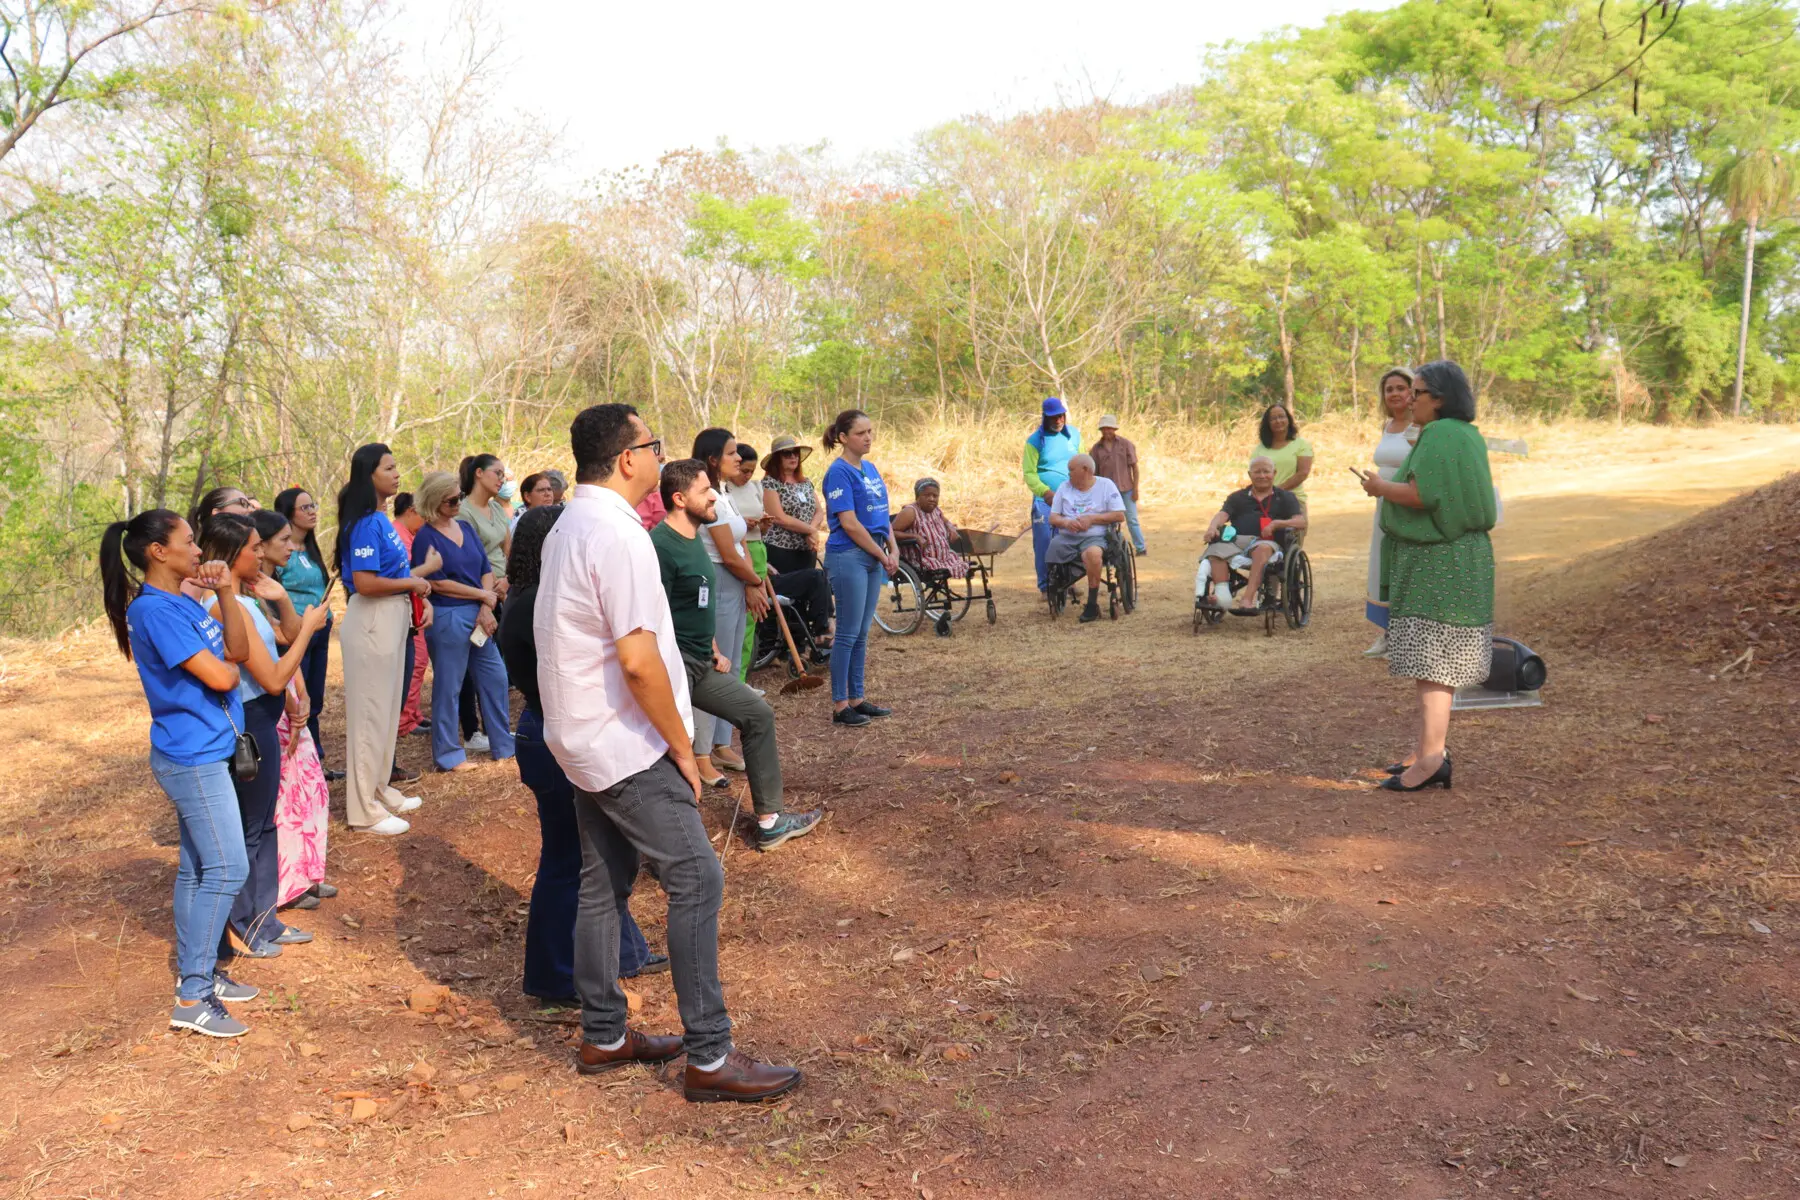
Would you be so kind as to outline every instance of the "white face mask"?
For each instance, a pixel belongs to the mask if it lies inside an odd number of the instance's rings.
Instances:
[[[500,488],[497,494],[500,498],[509,501],[515,499],[518,493],[518,488],[516,482],[507,479]]]

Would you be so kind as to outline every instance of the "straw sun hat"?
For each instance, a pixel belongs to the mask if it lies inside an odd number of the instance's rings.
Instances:
[[[768,454],[761,461],[761,469],[766,473],[771,471],[777,458],[782,454],[791,451],[797,452],[802,462],[810,455],[812,447],[801,443],[792,435],[782,435],[775,439]]]

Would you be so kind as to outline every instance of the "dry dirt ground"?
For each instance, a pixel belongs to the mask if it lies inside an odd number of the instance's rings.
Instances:
[[[518,993],[522,915],[538,842],[532,803],[509,763],[425,781],[414,833],[399,840],[356,839],[334,824],[329,869],[343,896],[295,919],[319,940],[242,971],[266,996],[240,1009],[256,1032],[235,1044],[174,1036],[166,1029],[175,821],[144,766],[147,718],[131,672],[92,631],[8,660],[0,687],[0,1192],[29,1197],[439,1197],[782,1193],[846,1197],[1791,1197],[1799,1194],[1800,998],[1795,972],[1800,724],[1791,679],[1706,669],[1645,644],[1628,662],[1599,657],[1559,630],[1609,619],[1632,554],[1613,550],[1789,469],[1800,434],[1722,429],[1640,437],[1596,457],[1573,445],[1503,469],[1502,622],[1550,660],[1546,707],[1456,719],[1457,789],[1408,798],[1370,790],[1374,770],[1406,746],[1411,696],[1359,653],[1367,513],[1343,483],[1322,479],[1311,543],[1320,589],[1313,627],[1268,638],[1248,621],[1190,633],[1191,581],[1201,511],[1151,511],[1142,609],[1116,623],[1051,622],[1032,602],[1028,548],[1001,560],[1000,623],[874,643],[871,692],[900,713],[867,731],[833,730],[819,694],[778,701],[791,790],[831,811],[821,832],[769,856],[729,850],[722,967],[741,1046],[805,1067],[807,1086],[779,1107],[687,1106],[674,1071],[579,1079],[570,1068],[571,1014],[537,1009]],[[677,1029],[665,976],[639,987],[649,1028]],[[662,941],[661,895],[646,878],[635,906],[654,944]],[[415,988],[449,987],[437,1013],[408,1010]]]

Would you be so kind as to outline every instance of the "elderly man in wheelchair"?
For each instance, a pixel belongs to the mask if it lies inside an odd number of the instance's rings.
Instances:
[[[1057,488],[1050,505],[1049,524],[1054,531],[1045,553],[1050,586],[1048,590],[1053,616],[1058,610],[1062,599],[1084,572],[1087,580],[1086,604],[1079,618],[1082,624],[1099,619],[1098,592],[1104,582],[1110,595],[1116,595],[1116,585],[1107,560],[1108,550],[1119,542],[1118,528],[1125,519],[1125,501],[1115,482],[1097,475],[1092,457],[1080,453],[1068,460],[1069,479]]]
[[[1259,455],[1249,463],[1250,486],[1231,493],[1207,527],[1200,577],[1196,583],[1196,610],[1251,616],[1260,615],[1266,598],[1272,603],[1281,603],[1282,597],[1269,595],[1263,584],[1268,570],[1282,563],[1293,541],[1292,532],[1306,529],[1307,519],[1296,496],[1274,485],[1275,468],[1271,459]],[[1235,573],[1243,580],[1241,589],[1234,599],[1229,588]]]

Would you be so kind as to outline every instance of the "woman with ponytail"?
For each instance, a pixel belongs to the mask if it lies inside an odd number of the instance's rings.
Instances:
[[[202,563],[188,524],[172,510],[156,509],[110,525],[103,535],[99,556],[105,611],[122,654],[136,664],[152,717],[150,763],[153,774],[175,808],[179,825],[179,857],[172,904],[178,985],[169,1025],[214,1037],[238,1037],[249,1031],[224,1008],[224,1003],[253,999],[258,989],[238,984],[217,969],[218,948],[233,904],[249,873],[230,765],[243,715],[238,696],[239,664],[249,655],[249,622],[236,600],[236,583],[225,562]],[[186,582],[228,598],[217,621],[181,589]],[[133,580],[127,563],[142,577]]]
[[[283,714],[286,687],[298,673],[308,644],[324,623],[324,611],[316,606],[300,618],[282,586],[264,572],[261,535],[251,519],[221,512],[209,518],[201,533],[201,553],[205,559],[227,563],[238,585],[237,600],[250,622],[252,635],[240,674],[238,693],[244,715],[241,727],[256,741],[261,763],[254,778],[235,780],[249,875],[233,906],[229,924],[231,939],[220,951],[256,958],[276,958],[286,945],[312,941],[312,934],[287,927],[277,915],[279,870],[276,813],[282,770],[279,724]],[[290,643],[284,654],[278,647],[276,630],[257,601],[268,603],[278,614],[283,637]],[[194,597],[213,612],[220,606],[216,597],[203,593]],[[284,520],[278,528],[286,536]]]
[[[441,558],[433,551],[416,572],[408,567],[408,556],[385,509],[399,489],[400,469],[384,444],[367,444],[353,452],[350,477],[338,494],[338,529],[334,559],[349,600],[340,639],[343,656],[346,731],[346,817],[351,829],[389,836],[405,833],[411,826],[397,814],[419,808],[420,799],[403,795],[390,785],[404,687],[403,664],[416,596],[421,602],[432,586],[424,577],[441,568]],[[431,607],[420,603],[420,629],[431,623]]]
[[[823,434],[823,447],[841,452],[825,473],[823,484],[829,531],[825,562],[838,619],[830,667],[834,709],[833,722],[856,727],[892,713],[890,709],[869,703],[864,696],[864,669],[869,629],[886,582],[899,567],[888,512],[888,494],[878,470],[866,458],[873,444],[873,424],[868,414],[854,409],[841,412]]]

